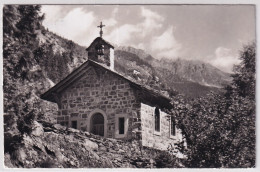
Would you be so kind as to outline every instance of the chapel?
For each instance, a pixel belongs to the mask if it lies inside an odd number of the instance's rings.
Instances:
[[[114,46],[102,38],[102,27],[104,27],[101,21],[100,28],[100,36],[93,41],[86,50],[88,53],[88,60],[72,72],[66,77],[42,95],[41,98],[58,104],[59,110],[58,109],[57,123],[69,127],[85,131],[108,138],[112,138],[130,141],[134,139],[140,141],[143,146],[164,150],[171,144],[183,143],[184,139],[181,130],[175,124],[174,118],[167,114],[164,110],[173,108],[170,102],[170,98],[147,86],[139,83],[133,79],[118,72],[114,68]]]

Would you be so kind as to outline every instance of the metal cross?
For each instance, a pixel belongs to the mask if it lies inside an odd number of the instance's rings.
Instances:
[[[105,26],[104,24],[103,26],[101,21],[99,26],[96,26],[100,28],[100,36],[102,39],[103,30],[102,32],[102,27],[106,27]]]

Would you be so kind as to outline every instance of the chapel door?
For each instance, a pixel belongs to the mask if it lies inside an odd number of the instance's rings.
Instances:
[[[104,136],[104,118],[102,114],[101,113],[97,113],[93,115],[92,118],[92,122],[91,133],[92,133],[96,135]]]

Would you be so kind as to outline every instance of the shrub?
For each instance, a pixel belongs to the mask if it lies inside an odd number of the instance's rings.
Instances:
[[[174,168],[181,167],[180,162],[179,164],[179,159],[173,155],[166,151],[162,151],[162,152],[158,154],[155,158],[155,166],[158,168]]]

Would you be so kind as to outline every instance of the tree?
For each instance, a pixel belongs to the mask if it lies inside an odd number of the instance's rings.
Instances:
[[[40,28],[42,20],[43,22],[44,16],[45,15],[39,15],[40,13],[41,6],[39,5],[19,5],[18,8],[19,13],[20,11],[21,17],[19,21],[16,25],[16,26],[20,31],[18,36],[22,38],[22,39],[26,39],[25,42],[28,41],[28,36],[35,36],[35,30]]]
[[[255,44],[253,43],[245,47],[241,53],[241,63],[235,67],[235,74],[232,75],[233,81],[231,85],[226,88],[226,94],[222,96],[213,93],[205,97],[203,97],[187,102],[181,99],[173,101],[174,108],[171,112],[178,121],[178,125],[184,132],[188,145],[188,159],[186,163],[187,167],[253,167],[255,164],[255,87]]]
[[[3,10],[4,29],[3,44],[3,61],[4,65],[3,67],[4,83],[3,87],[4,93],[4,110],[5,116],[4,120],[5,132],[5,145],[13,145],[13,147],[5,146],[5,151],[11,151],[15,147],[14,145],[19,145],[19,141],[21,141],[22,135],[26,133],[30,135],[32,122],[39,113],[39,111],[36,107],[38,103],[36,96],[32,96],[34,93],[28,77],[28,74],[31,69],[36,63],[33,52],[38,45],[38,42],[35,37],[35,30],[39,29],[43,16],[39,15],[40,6],[36,5],[20,5],[22,6],[14,5],[15,6],[6,5]]]
[[[234,91],[236,91],[240,96],[244,97],[248,97],[253,100],[255,99],[255,82],[256,84],[255,76],[256,78],[255,73],[256,69],[255,68],[255,51],[256,45],[253,41],[253,43],[246,45],[240,53],[241,64],[234,66],[234,74],[232,75],[233,79],[233,83],[232,83]]]

